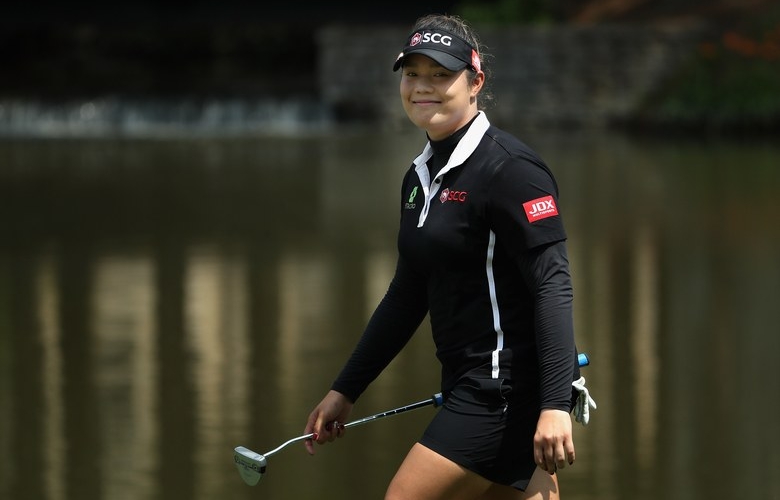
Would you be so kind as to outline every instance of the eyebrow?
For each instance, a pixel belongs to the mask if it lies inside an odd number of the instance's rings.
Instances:
[[[430,61],[422,62],[422,60],[418,60],[419,62],[414,63],[405,61],[402,68],[417,68],[424,67],[422,68],[443,69],[449,71],[449,70],[436,61],[423,55]]]

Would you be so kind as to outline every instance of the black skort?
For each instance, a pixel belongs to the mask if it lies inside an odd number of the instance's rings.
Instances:
[[[538,392],[527,388],[520,390],[510,382],[502,379],[487,379],[465,378],[448,394],[445,403],[428,426],[419,442],[433,451],[495,483],[512,486],[520,490],[525,490],[536,468],[533,453],[533,440],[540,412],[539,407]]]

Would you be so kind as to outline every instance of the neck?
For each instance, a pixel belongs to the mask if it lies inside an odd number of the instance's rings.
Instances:
[[[427,136],[429,141],[438,143],[449,142],[448,139],[455,136],[462,137],[462,136],[471,124],[476,118],[479,112],[474,112],[466,121],[461,123],[456,129],[443,134],[432,135],[431,132],[427,131]]]

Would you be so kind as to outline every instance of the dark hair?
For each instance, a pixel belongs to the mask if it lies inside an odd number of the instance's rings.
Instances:
[[[492,103],[494,99],[492,93],[489,88],[490,74],[489,65],[485,62],[493,57],[483,51],[485,47],[481,44],[479,37],[474,29],[462,18],[456,15],[440,14],[429,14],[418,18],[413,27],[412,32],[420,30],[424,28],[431,28],[444,30],[454,34],[464,40],[474,48],[479,55],[481,63],[481,68],[485,76],[485,82],[479,96],[483,106],[488,103]],[[475,71],[469,67],[469,71],[474,75],[477,75]]]

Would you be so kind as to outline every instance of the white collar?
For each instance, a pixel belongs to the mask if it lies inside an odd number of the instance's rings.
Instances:
[[[490,126],[488,119],[483,111],[479,111],[477,116],[463,137],[458,143],[444,167],[438,172],[434,179],[430,179],[429,171],[426,164],[433,154],[433,149],[429,141],[419,156],[414,159],[415,170],[421,182],[425,196],[425,203],[419,217],[418,227],[422,227],[429,211],[431,199],[436,195],[441,184],[441,177],[449,171],[465,162],[477,147],[485,133]]]

